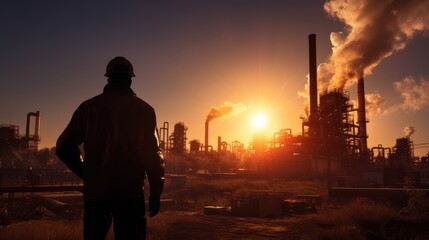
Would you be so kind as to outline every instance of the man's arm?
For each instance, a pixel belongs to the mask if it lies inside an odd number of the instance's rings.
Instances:
[[[73,115],[73,116],[70,122],[63,132],[59,137],[56,143],[56,153],[58,157],[62,160],[69,169],[79,177],[83,178],[83,163],[81,160],[81,153],[78,146],[82,144],[82,138],[80,129],[81,129],[78,121],[77,110]]]
[[[150,189],[150,196],[160,196],[162,193],[164,185],[164,159],[162,153],[159,148],[158,135],[155,127],[154,132],[154,136],[151,142],[151,156],[148,157],[146,167],[146,174],[148,178]]]
[[[153,217],[157,215],[160,209],[160,197],[162,193],[164,185],[164,161],[163,156],[159,148],[159,142],[158,133],[156,127],[156,121],[154,116],[154,122],[151,128],[152,134],[149,134],[149,149],[147,149],[149,154],[146,159],[146,173],[149,183],[150,190],[149,203],[149,217]]]

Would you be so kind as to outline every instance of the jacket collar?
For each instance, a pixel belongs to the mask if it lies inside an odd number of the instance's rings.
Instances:
[[[136,96],[135,92],[128,86],[117,84],[109,83],[104,87],[103,92],[104,93],[121,93],[128,94]]]

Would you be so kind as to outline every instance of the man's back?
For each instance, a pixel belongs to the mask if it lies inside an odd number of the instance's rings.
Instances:
[[[135,96],[131,89],[118,89],[106,87],[103,93],[81,104],[74,115],[81,124],[80,134],[84,143],[85,159],[84,163],[85,199],[103,199],[118,196],[132,196],[140,192],[145,174],[145,162],[151,161],[151,158],[157,157],[150,154],[157,151],[158,147],[154,133],[156,122],[154,110],[150,105]]]

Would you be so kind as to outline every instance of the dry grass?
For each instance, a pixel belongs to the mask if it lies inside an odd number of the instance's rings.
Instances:
[[[281,179],[261,180],[251,180],[242,178],[232,179],[211,179],[189,178],[187,182],[187,189],[189,190],[196,189],[208,191],[229,192],[237,192],[257,190],[266,190],[278,192],[288,192],[294,194],[318,194],[323,195],[327,194],[327,188],[326,183],[319,181],[289,181]]]
[[[234,178],[216,178],[192,177],[187,179],[186,187],[185,189],[175,190],[172,189],[163,195],[165,197],[175,199],[180,208],[184,210],[200,210],[206,205],[230,206],[231,196],[246,196],[253,191],[268,191],[286,193],[291,195],[298,194],[316,194],[326,196],[327,192],[326,183],[319,181],[288,181],[281,179],[256,179]]]
[[[57,220],[52,221],[38,220],[33,220],[31,221],[21,222],[10,226],[6,228],[0,228],[0,239],[7,239],[16,240],[20,239],[39,240],[55,240],[59,239],[63,240],[69,240],[82,239],[82,222],[69,222]]]
[[[83,239],[83,225],[82,221],[47,220],[32,220],[11,225],[6,228],[0,228],[0,239],[15,240],[74,240]],[[168,227],[168,222],[163,219],[155,218],[148,220],[148,239],[168,239],[166,235]],[[114,240],[113,228],[111,228],[107,238],[107,240]]]
[[[361,199],[357,199],[341,207],[341,209],[327,211],[322,214],[317,215],[314,220],[317,224],[323,228],[323,229],[317,239],[365,239],[365,233],[369,231],[370,232],[378,233],[380,225],[386,222],[390,219],[397,217],[397,210],[381,204],[377,204]]]
[[[286,181],[282,180],[284,181],[275,181],[270,184],[270,186],[271,190],[275,191],[284,192],[289,192],[293,194],[313,194],[325,196],[327,195],[327,186],[325,182],[316,180],[314,181]]]
[[[279,179],[274,180],[256,179],[217,178],[213,179],[195,178],[190,177],[187,181],[187,185],[185,189],[167,191],[163,197],[170,197],[176,200],[180,198],[187,200],[194,199],[194,204],[190,206],[187,210],[202,212],[203,206],[212,205],[229,206],[230,202],[231,194],[236,194],[240,192],[264,190],[283,192],[309,194],[326,194],[326,188],[324,182],[314,181],[287,181]],[[0,239],[29,239],[42,240],[61,239],[82,239],[82,220],[71,221],[57,220],[32,220],[18,223],[12,225],[7,228],[0,228]],[[167,235],[170,231],[170,221],[166,215],[148,219],[148,239],[170,239]],[[108,239],[114,239],[112,230],[109,234]]]
[[[351,225],[341,225],[333,229],[323,231],[318,235],[311,239],[328,240],[342,240],[346,239],[351,240],[362,240],[366,239],[366,238],[362,232],[355,226]]]
[[[373,224],[381,223],[397,215],[397,211],[385,205],[377,204],[362,199],[358,199],[344,205],[340,210],[334,211],[318,216],[316,219],[320,224],[333,226],[338,224],[339,222],[347,224],[370,223],[375,223]]]
[[[201,212],[204,205],[216,205],[229,206],[231,194],[237,194],[257,190],[264,191],[285,192],[293,194],[310,194],[327,195],[326,184],[320,181],[287,181],[280,179],[270,180],[252,179],[225,179],[218,178],[212,179],[188,178],[186,188],[181,190],[173,190],[167,191],[164,197],[170,197],[174,199],[195,200],[193,205],[188,210]],[[398,211],[389,207],[362,200],[355,200],[342,206],[338,209],[322,209],[315,215],[311,217],[309,229],[304,230],[306,234],[311,237],[302,239],[365,239],[365,233],[373,228],[376,233],[381,224],[398,216]],[[33,239],[37,240],[66,239],[82,239],[82,221],[46,220],[33,220],[12,225],[7,228],[0,228],[0,239]],[[171,235],[175,235],[175,230],[173,226],[171,217],[166,213],[148,220],[148,239],[173,239]],[[112,230],[109,234],[108,239],[114,239]]]

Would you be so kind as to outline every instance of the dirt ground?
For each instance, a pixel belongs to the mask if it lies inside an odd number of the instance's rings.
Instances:
[[[387,231],[391,237],[385,238],[368,238],[369,225],[362,229],[355,224],[351,229],[337,228],[329,235],[325,234],[327,230],[331,230],[333,227],[314,220],[322,216],[333,216],[332,213],[341,213],[341,208],[327,207],[318,209],[314,212],[308,212],[304,214],[292,214],[275,218],[264,218],[211,215],[204,214],[202,210],[196,211],[183,211],[171,210],[162,212],[154,218],[148,218],[148,240],[191,240],[196,239],[201,240],[234,240],[238,239],[255,240],[283,239],[300,240],[327,239],[405,239],[429,239],[429,233],[424,225],[420,230],[405,222],[394,222]],[[0,228],[0,239],[32,239],[36,240],[45,239],[82,239],[82,215],[69,219],[58,216],[49,216],[49,212],[43,211],[39,219],[20,220],[16,219],[12,224],[5,228]],[[413,230],[416,235],[405,234],[405,238],[394,236],[403,236],[403,230]],[[107,240],[114,240],[112,230],[108,236]],[[348,235],[339,235],[342,230],[348,231]],[[344,224],[341,218],[336,220],[338,225]],[[379,229],[378,225],[372,232],[376,233]]]
[[[207,180],[199,179],[185,189],[165,191],[165,200],[171,200],[162,203],[162,212],[154,218],[148,218],[148,240],[213,240],[244,239],[248,240],[289,239],[309,240],[318,239],[380,239],[382,238],[368,238],[368,233],[375,233],[379,235],[382,221],[376,221],[377,225],[371,224],[375,218],[386,214],[384,207],[366,203],[362,205],[358,204],[352,205],[346,209],[339,203],[328,198],[324,182],[292,182],[242,179],[225,181],[213,181],[207,184]],[[44,194],[46,198],[54,199],[66,203],[70,203],[72,207],[61,215],[53,212],[60,212],[61,208],[55,208],[48,210],[48,206],[57,206],[50,201],[32,194],[28,193],[16,195],[13,207],[14,221],[8,228],[0,228],[0,239],[32,239],[36,240],[57,239],[82,239],[82,218],[83,210],[82,195],[74,193],[56,193]],[[260,190],[260,194],[272,188],[281,193],[288,189],[292,195],[301,193],[322,195],[323,203],[314,211],[307,211],[303,214],[293,211],[281,217],[271,218],[264,218],[211,215],[204,214],[204,206],[231,206],[233,194],[227,189],[245,189]],[[383,239],[429,239],[429,232],[421,234],[421,229],[417,228],[406,221],[396,221],[384,226],[391,237]],[[411,230],[421,237],[417,237],[398,238],[394,235],[401,235],[404,230]],[[10,205],[8,198],[5,194],[0,197],[0,209]],[[113,232],[109,232],[108,240],[114,239]],[[422,229],[427,229],[426,225],[419,224]]]
[[[277,218],[265,218],[243,217],[226,216],[206,215],[201,212],[181,211],[167,211],[161,213],[154,218],[148,218],[148,240],[191,240],[196,239],[201,240],[229,240],[244,239],[248,240],[291,239],[314,239],[314,234],[320,227],[312,223],[311,219],[318,213],[307,214],[292,216],[288,216]],[[6,228],[0,229],[0,240],[4,235],[9,240],[26,238],[24,239],[47,239],[43,236],[50,236],[50,239],[66,239],[62,237],[67,236],[67,239],[81,239],[82,229],[82,220],[76,219],[72,221],[66,221],[55,218],[45,218],[38,220],[34,219],[25,221],[20,220],[10,225]],[[107,239],[114,240],[112,229]]]
[[[257,218],[225,216],[204,215],[203,213],[195,212],[172,211],[162,213],[155,218],[148,220],[149,238],[151,231],[151,225],[156,225],[162,222],[166,225],[166,230],[165,239],[202,239],[206,240],[231,239],[248,239],[252,240],[261,239],[312,239],[311,236],[317,229],[310,229],[312,224],[310,220],[315,214],[309,214],[283,217],[279,218]]]
[[[273,218],[240,217],[230,216],[207,215],[203,213],[203,209],[198,207],[186,210],[177,211],[174,207],[169,210],[162,211],[159,215],[154,218],[148,218],[148,240],[155,240],[172,239],[176,240],[201,239],[205,240],[230,239],[247,239],[251,240],[262,239],[315,239],[310,237],[312,233],[316,232],[318,226],[311,223],[311,219],[319,213],[310,213]],[[20,232],[23,229],[42,228],[46,226],[57,226],[58,222],[66,220],[66,224],[59,225],[58,229],[50,229],[54,227],[47,227],[50,235],[54,236],[61,232],[64,225],[64,229],[69,227],[70,222],[75,230],[66,234],[76,236],[77,238],[81,237],[82,225],[82,204],[74,204],[78,209],[72,216],[71,223],[69,217],[59,216],[44,208],[36,208],[37,211],[26,220],[16,217],[25,215],[35,202],[35,198],[30,195],[26,195],[15,199],[14,210],[15,217],[12,224],[8,228],[1,231],[12,233],[13,239],[17,239],[14,231]],[[60,200],[66,202],[75,201],[76,196],[62,194]],[[32,230],[25,230],[29,233],[23,236],[31,237],[28,239],[44,239],[32,236],[39,233],[33,234]],[[8,201],[4,195],[1,201],[5,207]],[[112,233],[109,233],[108,239],[114,239]],[[34,227],[39,225],[43,227]],[[50,239],[58,239],[54,237]]]

